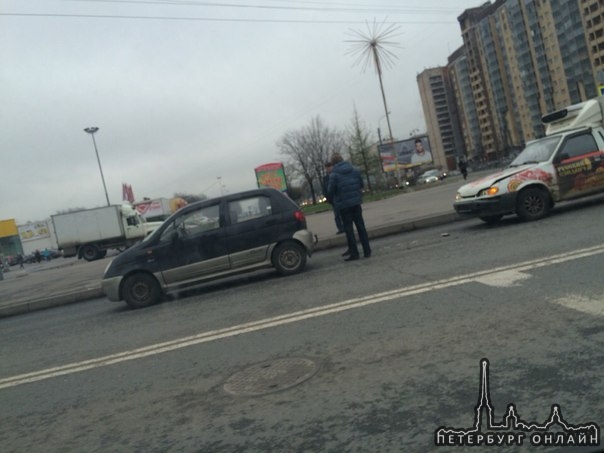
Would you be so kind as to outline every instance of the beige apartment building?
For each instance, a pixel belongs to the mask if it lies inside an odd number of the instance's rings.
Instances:
[[[439,67],[425,70],[417,76],[417,81],[420,88],[420,95],[433,158],[435,167],[450,170],[457,168],[457,159],[463,148],[460,142],[459,123],[457,116],[456,105],[452,92],[447,68]]]
[[[580,0],[581,12],[582,19],[588,44],[588,49],[594,72],[594,78],[597,82],[599,86],[599,93],[602,94],[604,87],[604,1],[600,0]]]
[[[478,26],[482,20],[488,20],[490,8],[484,6],[466,10],[458,19],[460,25],[467,61],[470,86],[476,111],[476,119],[480,132],[480,138],[479,145],[474,158],[492,158],[497,151],[495,120],[489,97],[489,79],[484,58],[484,43]]]

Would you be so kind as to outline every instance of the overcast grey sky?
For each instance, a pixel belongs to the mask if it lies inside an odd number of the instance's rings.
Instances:
[[[426,130],[415,76],[424,69],[446,64],[448,55],[462,44],[457,18],[465,9],[482,4],[477,0],[368,0],[348,1],[244,0],[220,1],[0,0],[0,219],[16,218],[18,224],[44,219],[64,208],[103,206],[106,202],[92,140],[82,129],[92,125],[101,128],[95,136],[111,203],[122,202],[121,183],[131,184],[136,199],[172,196],[176,191],[219,196],[218,176],[229,193],[256,187],[254,169],[261,164],[284,160],[276,144],[286,131],[303,128],[317,115],[331,128],[349,127],[354,106],[368,130],[387,129],[378,80],[372,68],[364,70],[350,53],[354,30],[364,32],[374,23],[399,23],[395,64],[383,74],[394,137],[405,138],[415,129]]]

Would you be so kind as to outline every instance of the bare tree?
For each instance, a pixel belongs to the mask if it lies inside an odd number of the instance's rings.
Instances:
[[[321,182],[325,173],[324,164],[334,152],[341,152],[344,147],[345,141],[342,133],[325,125],[318,115],[310,121],[309,125],[298,130],[288,131],[277,143],[283,155],[289,158],[289,164],[299,176],[304,179],[310,190],[313,203],[317,203],[317,189],[321,187]]]
[[[304,187],[305,181],[300,178],[298,174],[292,166],[286,163],[283,167],[287,183],[287,192],[291,199],[299,203],[300,203],[306,198],[305,193]]]

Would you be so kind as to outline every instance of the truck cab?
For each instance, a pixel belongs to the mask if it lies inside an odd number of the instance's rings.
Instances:
[[[476,216],[488,223],[497,223],[504,215],[516,214],[523,220],[535,220],[545,217],[556,202],[577,198],[604,191],[604,97],[600,97],[547,114],[541,119],[546,126],[546,136],[540,139],[528,142],[523,150],[506,169],[462,186],[458,191],[454,207],[457,213],[464,216]]]
[[[126,238],[130,239],[135,238],[139,239],[148,235],[160,226],[164,222],[148,222],[136,209],[129,205],[122,205],[120,208]]]

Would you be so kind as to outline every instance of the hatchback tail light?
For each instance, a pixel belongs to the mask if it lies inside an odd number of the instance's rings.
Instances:
[[[302,211],[297,210],[297,211],[294,212],[294,216],[297,221],[301,222],[305,222],[305,216]]]

